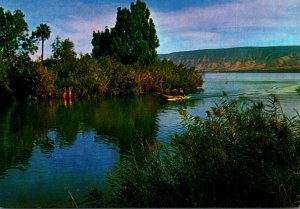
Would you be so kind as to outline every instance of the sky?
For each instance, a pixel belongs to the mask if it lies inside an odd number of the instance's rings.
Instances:
[[[160,46],[157,51],[161,54],[182,51],[205,49],[225,48],[249,46],[267,46],[300,45],[300,0],[144,0],[151,12],[151,16],[156,26],[158,37],[160,41]],[[45,42],[45,57],[51,56],[51,45],[54,41],[55,37],[59,36],[63,39],[69,38],[75,43],[75,49],[77,53],[91,53],[92,49],[91,43],[93,31],[101,31],[108,27],[114,27],[116,19],[117,7],[130,7],[130,3],[136,0],[16,0],[0,0],[0,6],[7,10],[13,11],[19,9],[23,11],[30,31],[35,30],[38,25],[42,23],[48,24],[52,31],[50,39]]]

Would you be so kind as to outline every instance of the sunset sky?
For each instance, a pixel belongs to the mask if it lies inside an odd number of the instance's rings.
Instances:
[[[158,49],[158,53],[167,53],[187,50],[251,46],[300,45],[300,0],[182,0],[178,1],[170,0],[147,0],[145,1],[151,12],[151,16],[154,20],[161,46]],[[0,6],[7,10],[13,11],[20,8],[25,14],[25,18],[29,26],[30,31],[35,30],[40,23],[45,23],[49,25],[52,31],[51,38],[45,43],[46,56],[51,56],[51,44],[57,35],[64,39],[69,38],[74,42],[77,53],[90,53],[92,49],[91,41],[93,31],[102,30],[107,26],[112,28],[115,23],[117,7],[130,7],[131,0],[16,0],[0,0]]]

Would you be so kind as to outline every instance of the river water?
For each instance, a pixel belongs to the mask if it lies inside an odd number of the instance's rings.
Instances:
[[[205,117],[205,111],[218,102],[224,91],[231,97],[247,97],[266,101],[270,94],[275,94],[279,97],[283,110],[287,115],[292,116],[296,114],[296,110],[300,111],[300,97],[295,90],[300,84],[300,74],[293,73],[206,73],[204,77],[205,83],[199,91],[190,94],[190,99],[184,102],[167,103],[161,102],[158,96],[149,95],[141,97],[130,98],[126,97],[114,98],[103,98],[87,100],[75,100],[65,103],[61,100],[40,103],[32,102],[19,102],[9,106],[0,105],[0,207],[74,207],[69,194],[73,196],[79,206],[88,207],[84,202],[88,196],[88,192],[95,188],[105,190],[106,175],[108,171],[114,168],[119,159],[133,151],[138,152],[141,147],[140,139],[151,141],[157,139],[163,142],[168,142],[171,134],[178,133],[184,130],[183,119],[177,110],[184,109],[194,115],[199,115]]]

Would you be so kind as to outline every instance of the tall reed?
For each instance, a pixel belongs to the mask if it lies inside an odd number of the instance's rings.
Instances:
[[[115,205],[119,207],[293,207],[299,205],[300,183],[299,171],[300,167],[300,123],[299,114],[292,118],[285,116],[280,108],[280,104],[276,96],[272,95],[267,103],[253,101],[246,99],[229,99],[225,97],[214,107],[207,111],[207,117],[193,116],[183,110],[179,111],[184,117],[184,121],[186,125],[186,132],[182,134],[173,136],[168,146],[163,146],[159,142],[143,143],[144,153],[142,157],[134,155],[121,159],[117,170],[110,176]]]

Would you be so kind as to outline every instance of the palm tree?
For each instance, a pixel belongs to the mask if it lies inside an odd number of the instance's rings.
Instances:
[[[51,32],[51,31],[50,27],[46,24],[41,24],[37,27],[37,31],[35,33],[36,37],[42,41],[42,53],[41,58],[43,64],[44,52],[44,43],[45,39],[49,39]]]

